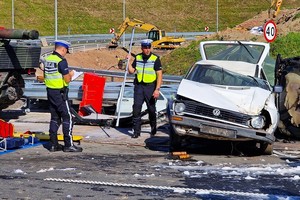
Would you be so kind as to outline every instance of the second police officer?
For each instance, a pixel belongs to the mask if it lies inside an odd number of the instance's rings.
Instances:
[[[141,41],[141,47],[142,53],[137,54],[132,64],[128,66],[128,72],[132,74],[136,72],[136,76],[134,82],[134,93],[133,116],[133,133],[132,138],[138,138],[141,133],[141,116],[142,106],[145,101],[147,106],[148,111],[150,124],[151,128],[151,136],[155,135],[157,130],[156,117],[156,101],[160,94],[160,89],[162,82],[162,76],[163,76],[161,62],[159,56],[151,52],[151,46],[152,40],[146,39]]]

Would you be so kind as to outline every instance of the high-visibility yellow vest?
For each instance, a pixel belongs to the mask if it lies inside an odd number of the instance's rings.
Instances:
[[[61,73],[59,73],[58,68],[58,63],[63,60],[59,56],[55,55],[52,54],[45,59],[45,68],[44,77],[45,75],[44,81],[47,88],[58,89],[64,88],[64,87],[68,86],[68,83],[65,82]]]
[[[136,64],[137,76],[138,82],[151,83],[155,81],[156,79],[156,72],[154,69],[154,64],[157,58],[159,58],[155,55],[153,53],[145,63],[142,56],[142,54],[138,54],[136,57]]]

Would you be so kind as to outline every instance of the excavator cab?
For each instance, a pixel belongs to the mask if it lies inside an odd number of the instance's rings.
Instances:
[[[147,33],[148,39],[150,39],[154,41],[161,40],[161,38],[166,36],[165,31],[157,30],[152,30]]]

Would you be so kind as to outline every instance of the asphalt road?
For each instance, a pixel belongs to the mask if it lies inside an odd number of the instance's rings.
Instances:
[[[236,153],[230,144],[200,145],[189,149],[190,159],[182,160],[171,157],[168,151],[168,129],[166,125],[160,126],[157,137],[149,138],[150,127],[143,126],[143,132],[140,138],[136,139],[131,138],[130,128],[112,128],[82,125],[74,125],[74,134],[84,136],[80,146],[84,149],[82,153],[49,152],[45,147],[45,142],[32,145],[27,145],[20,149],[0,153],[1,165],[0,176],[1,186],[0,195],[1,199],[288,199],[300,199],[300,187],[298,183],[300,174],[300,163],[298,157],[299,142],[284,143],[280,142],[275,142],[275,150],[283,154],[294,154],[294,158],[276,154],[270,156],[258,155],[248,156]],[[25,114],[18,111],[1,112],[0,118],[9,118],[9,122],[13,123],[16,132],[25,132],[29,130],[33,132],[48,131],[49,116],[48,112],[33,112]]]

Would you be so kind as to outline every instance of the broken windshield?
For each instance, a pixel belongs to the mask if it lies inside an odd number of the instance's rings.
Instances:
[[[227,86],[240,86],[255,87],[259,87],[264,89],[269,90],[269,88],[267,82],[261,79],[249,76],[247,76],[227,70],[224,69],[220,67],[213,65],[207,65],[195,64],[191,69],[185,78],[189,80],[201,83],[220,85]]]
[[[266,47],[262,45],[244,44],[240,42],[238,43],[221,43],[205,44],[204,47],[205,55],[207,60],[212,60],[237,61],[241,61],[248,62],[253,64],[257,64],[259,61],[262,55],[265,48]]]

